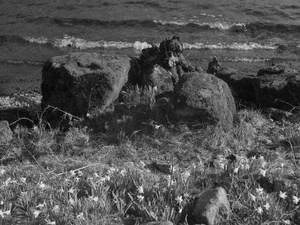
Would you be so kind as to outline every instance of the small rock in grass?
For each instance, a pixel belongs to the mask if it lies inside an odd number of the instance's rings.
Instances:
[[[13,133],[10,128],[9,125],[8,121],[0,121],[0,145],[4,145],[9,143],[13,138]]]
[[[230,206],[225,189],[221,187],[217,187],[219,188],[209,189],[201,193],[196,195],[190,203],[185,206],[181,214],[178,219],[176,224],[182,224],[186,220],[189,225],[203,224],[208,225],[215,225],[221,210],[225,210],[226,214],[229,215],[230,211]]]

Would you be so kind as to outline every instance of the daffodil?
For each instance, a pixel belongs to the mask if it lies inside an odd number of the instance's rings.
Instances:
[[[0,210],[0,216],[3,218],[6,216],[10,215],[10,210],[4,211]]]
[[[281,199],[286,199],[287,195],[286,192],[284,192],[280,191],[279,196]]]
[[[258,214],[262,214],[263,213],[263,209],[260,207],[259,206],[256,210]]]
[[[264,178],[266,176],[266,172],[268,172],[264,169],[260,169],[259,172],[259,174],[263,176]]]
[[[285,224],[290,225],[291,223],[291,221],[289,220],[283,220],[282,222]]]
[[[120,172],[120,174],[124,177],[125,176],[127,172],[126,169],[122,169]]]
[[[254,196],[254,195],[250,193],[251,194],[249,194],[252,201],[256,201],[256,196]]]
[[[34,217],[37,218],[39,216],[42,211],[40,210],[34,210],[33,213]]]
[[[177,196],[175,200],[179,205],[183,202],[183,199],[181,195],[179,196]]]
[[[81,213],[77,215],[77,219],[85,220],[84,219],[84,215],[82,211]]]
[[[260,188],[256,188],[256,191],[258,195],[262,195],[264,192],[263,188],[259,187]]]
[[[139,186],[138,188],[138,192],[139,194],[143,194],[144,192],[143,186]]]
[[[142,202],[144,200],[144,196],[142,195],[138,195],[137,197],[140,202]]]
[[[268,210],[270,209],[270,204],[267,202],[264,206],[265,209]]]
[[[291,197],[293,198],[293,203],[297,205],[300,201],[300,198],[299,198],[296,196]]]

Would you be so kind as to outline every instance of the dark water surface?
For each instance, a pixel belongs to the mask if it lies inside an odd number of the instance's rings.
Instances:
[[[290,63],[299,69],[300,49],[300,0],[168,0],[104,0],[0,0],[0,94],[8,94],[24,90],[39,90],[42,63],[51,56],[63,54],[72,51],[94,51],[133,55],[150,43],[158,43],[164,39],[175,34],[180,36],[184,43],[185,53],[193,63],[206,67],[208,61],[213,55],[217,55],[224,64],[237,68],[246,73],[253,73],[272,59],[276,61]]]

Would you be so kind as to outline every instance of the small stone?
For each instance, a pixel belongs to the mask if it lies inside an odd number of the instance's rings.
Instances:
[[[4,145],[9,143],[13,138],[13,133],[10,128],[9,125],[8,121],[0,121],[0,145]]]
[[[221,209],[224,209],[228,216],[230,212],[230,206],[225,189],[221,187],[217,187],[219,188],[209,189],[201,193],[196,195],[190,203],[185,206],[181,214],[178,219],[178,222],[175,224],[180,224],[187,220],[188,224],[191,225],[201,224],[210,225],[215,225]]]

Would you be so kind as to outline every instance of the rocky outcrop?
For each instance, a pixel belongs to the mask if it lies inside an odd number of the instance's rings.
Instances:
[[[225,189],[220,187],[213,189],[209,189],[199,194],[195,195],[190,203],[185,206],[181,214],[178,218],[177,224],[183,224],[186,219],[188,223],[190,225],[202,224],[209,225],[213,225],[217,224],[218,217],[220,210],[224,210],[229,216],[230,212],[230,206]]]
[[[272,107],[286,110],[290,110],[295,106],[300,106],[300,73],[283,73],[281,74],[273,74],[263,75],[253,80],[253,83],[256,100],[256,104],[262,107]]]
[[[173,108],[170,110],[171,118],[176,121],[182,121],[188,123],[192,123],[215,124],[213,125],[219,124],[226,129],[230,129],[233,124],[233,119],[236,112],[236,108],[234,99],[228,86],[225,82],[210,74],[194,72],[184,74],[181,80],[176,87],[175,94],[172,100]]]
[[[9,125],[8,121],[0,121],[0,146],[3,145],[5,145],[9,143],[13,138],[13,133],[10,128]]]
[[[215,75],[226,82],[230,87],[236,100],[245,103],[249,103],[254,104],[259,107],[270,107],[277,108],[285,110],[291,110],[294,106],[298,106],[300,103],[300,73],[290,68],[287,68],[283,66],[274,66],[266,68],[260,69],[256,75],[249,75],[243,74],[233,69],[228,68],[220,67],[215,71]]]
[[[96,53],[72,53],[68,55],[54,57],[44,64],[42,75],[42,83],[41,88],[42,96],[42,109],[45,110],[50,106],[79,117],[85,116],[90,111],[95,110],[103,113],[118,97],[120,91],[128,79],[128,72],[130,67],[129,58],[120,56],[103,55]]]

